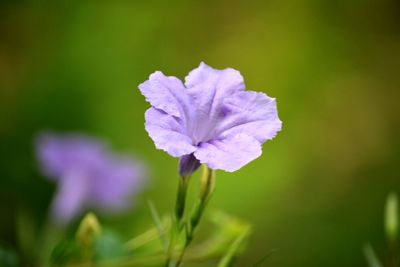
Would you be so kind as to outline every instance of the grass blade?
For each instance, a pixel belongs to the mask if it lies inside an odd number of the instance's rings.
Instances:
[[[383,266],[379,260],[371,245],[370,244],[366,244],[364,248],[364,254],[368,264],[369,264],[369,267],[381,267]]]
[[[166,252],[168,249],[168,240],[164,227],[162,223],[159,215],[152,201],[149,200],[148,203],[150,210],[152,218],[155,224],[163,244],[163,246]]]

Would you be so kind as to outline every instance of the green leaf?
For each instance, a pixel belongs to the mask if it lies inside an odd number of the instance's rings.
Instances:
[[[275,252],[275,250],[271,250],[258,261],[253,265],[251,266],[254,267],[260,267],[262,263],[263,264],[271,255],[271,254]]]
[[[167,251],[169,246],[168,238],[167,237],[166,232],[160,218],[159,214],[156,209],[153,203],[154,202],[148,201],[148,204],[151,212],[152,218],[155,224],[158,231],[160,237],[162,241],[165,251]]]
[[[62,241],[56,245],[52,252],[50,256],[50,262],[51,264],[56,266],[60,266],[64,265],[69,262],[78,261],[80,258],[80,251],[78,246],[74,238],[70,238]]]
[[[387,198],[385,208],[385,230],[387,237],[390,242],[394,242],[397,240],[398,230],[398,202],[397,195],[394,193],[390,193]]]
[[[145,246],[150,245],[154,241],[159,240],[159,231],[156,227],[152,227],[152,228],[141,234],[140,235],[133,238],[126,242],[125,243],[125,248],[131,251],[134,251]],[[163,230],[164,228],[166,232],[167,232],[171,230],[171,225],[172,223],[170,215],[162,219]],[[161,244],[157,244],[158,246]]]
[[[36,256],[34,252],[36,247],[36,242],[37,236],[34,234],[38,232],[37,231],[33,215],[24,208],[20,208],[17,213],[16,220],[17,235],[19,247],[23,258],[29,261],[34,261]]]
[[[2,247],[0,247],[0,266],[3,267],[15,267],[19,266],[19,259],[17,253],[11,250],[6,249]]]
[[[234,238],[225,254],[218,264],[218,267],[228,267],[232,265],[238,253],[242,251],[245,247],[245,243],[251,232],[251,228],[250,224],[244,222],[238,219],[220,212],[215,214],[214,217],[215,222],[221,226],[224,225],[222,233],[227,237],[233,234]]]
[[[382,265],[375,253],[371,245],[369,244],[367,244],[364,248],[364,253],[366,260],[369,265],[369,267],[382,267]]]
[[[102,234],[96,239],[94,246],[94,261],[112,260],[117,259],[123,257],[127,254],[124,247],[124,243],[121,238],[118,234],[111,230],[103,230]]]
[[[249,232],[248,231],[244,231],[236,238],[228,249],[228,250],[218,265],[218,267],[227,267],[232,266],[233,262],[235,259],[237,254],[241,248],[245,240],[248,236]]]

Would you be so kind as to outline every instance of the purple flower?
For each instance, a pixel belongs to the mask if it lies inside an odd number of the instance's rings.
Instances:
[[[43,174],[58,184],[57,191],[52,206],[52,214],[54,219],[60,223],[67,223],[88,209],[96,209],[108,212],[118,212],[129,206],[130,202],[130,198],[142,188],[142,179],[144,175],[144,170],[141,165],[125,156],[121,156],[113,154],[106,145],[99,141],[85,136],[73,134],[66,135],[44,134],[38,138],[36,145],[37,155]]]
[[[201,62],[199,67],[190,72],[186,78],[184,85],[178,78],[171,76],[165,76],[162,72],[157,71],[151,75],[148,80],[138,86],[140,90],[152,107],[148,109],[145,115],[146,123],[146,129],[158,149],[162,149],[174,157],[181,157],[180,171],[181,175],[193,172],[193,168],[199,165],[195,161],[206,164],[212,169],[219,169],[232,172],[240,168],[261,155],[261,146],[265,141],[273,138],[281,128],[281,122],[278,117],[275,99],[269,97],[265,94],[246,90],[241,74],[236,70],[229,68],[222,70],[216,70]]]

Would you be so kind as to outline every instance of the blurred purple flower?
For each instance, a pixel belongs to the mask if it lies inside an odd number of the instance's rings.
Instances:
[[[140,90],[152,107],[148,109],[145,115],[146,121],[146,129],[158,149],[162,149],[174,157],[181,157],[180,164],[180,175],[187,175],[199,166],[199,162],[207,164],[211,169],[220,169],[231,172],[237,170],[262,154],[261,146],[265,141],[273,138],[281,128],[281,122],[278,117],[275,99],[269,97],[265,94],[245,90],[243,78],[239,72],[230,68],[222,70],[216,70],[201,62],[199,67],[190,72],[186,78],[184,85],[178,78],[171,76],[165,76],[160,70],[151,75],[148,80],[138,86]]]
[[[126,208],[131,204],[131,197],[141,189],[144,175],[144,169],[142,165],[125,156],[120,156],[112,153],[106,145],[98,140],[77,134],[59,135],[49,133],[40,135],[36,144],[37,155],[43,174],[58,184],[58,188],[52,206],[52,215],[55,220],[60,223],[67,223],[88,209],[96,209],[108,212],[116,212],[121,211]]]

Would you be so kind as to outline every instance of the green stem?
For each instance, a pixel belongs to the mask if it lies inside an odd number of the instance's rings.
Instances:
[[[190,175],[186,177],[180,177],[178,187],[177,197],[176,201],[175,210],[175,227],[172,227],[171,230],[170,235],[170,239],[168,245],[167,254],[167,258],[164,266],[169,267],[171,263],[172,256],[174,248],[176,235],[180,235],[179,234],[182,228],[186,203],[186,197],[189,183],[190,179]]]
[[[190,177],[181,177],[179,180],[177,197],[176,201],[175,212],[175,216],[178,224],[181,224],[183,217],[185,209],[187,191],[190,179]]]
[[[204,212],[206,206],[210,199],[215,188],[215,171],[212,170],[205,165],[203,165],[203,171],[200,183],[200,189],[199,196],[195,204],[191,214],[190,220],[186,228],[184,247],[182,249],[175,266],[181,266],[186,249],[190,244],[193,239],[193,236],[197,227],[199,224],[202,216]]]
[[[199,223],[207,204],[209,201],[215,188],[215,172],[204,165],[203,169],[203,173],[201,179],[201,183],[199,197],[195,204],[191,214],[190,223],[188,227],[188,237],[190,242],[197,227]]]

